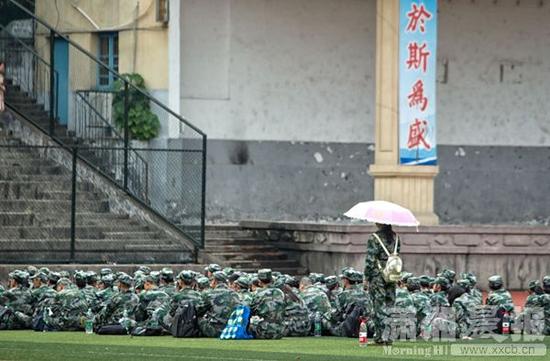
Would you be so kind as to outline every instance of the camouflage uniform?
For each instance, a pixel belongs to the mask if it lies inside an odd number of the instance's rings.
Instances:
[[[487,305],[498,306],[503,309],[509,312],[512,312],[514,308],[512,298],[510,292],[503,288],[502,282],[502,278],[499,276],[492,276],[488,278],[491,290],[488,295],[486,302]],[[492,284],[495,285],[493,290]]]
[[[540,302],[544,310],[544,314],[545,324],[543,332],[544,335],[550,335],[550,276],[545,276],[542,281],[542,286],[544,293],[540,297]]]
[[[118,324],[121,319],[126,311],[128,318],[135,319],[135,314],[139,304],[139,297],[129,289],[127,290],[121,289],[107,301],[97,316],[97,326],[111,325]],[[131,287],[133,280],[129,275],[122,275],[117,278],[119,282]]]
[[[314,323],[314,319],[317,312],[321,314],[322,319],[326,320],[330,320],[331,311],[331,307],[330,302],[325,292],[318,287],[314,285],[310,285],[305,288],[301,294],[303,300],[309,312],[309,318],[312,326],[313,327]],[[311,330],[313,333],[313,328]]]
[[[330,276],[325,278],[325,285],[327,289],[327,295],[329,299],[332,308],[334,309],[336,308],[338,296],[342,293],[342,289],[339,285],[338,282],[338,278],[335,276]]]
[[[32,298],[31,293],[28,288],[22,286],[27,283],[28,274],[23,271],[15,271],[9,274],[9,278],[14,280],[17,282],[17,286],[11,288],[3,293],[0,299],[0,314],[6,311],[8,312],[0,319],[0,329],[22,329],[29,328],[31,324],[32,308]],[[4,307],[8,310],[3,310]]]
[[[416,338],[417,330],[416,307],[413,299],[409,291],[404,286],[404,284],[413,274],[405,274],[405,277],[402,277],[400,281],[400,287],[396,287],[396,297],[394,306],[390,308],[390,317],[388,321],[388,325],[393,339],[399,338],[400,339],[412,339]]]
[[[253,295],[251,305],[250,303],[251,315],[249,329],[256,339],[278,339],[283,337],[285,329],[283,319],[285,311],[285,295],[280,289],[276,288],[271,285],[272,279],[272,272],[268,269],[263,269],[258,271],[258,276],[259,280],[266,284],[265,287],[259,290]]]
[[[422,326],[426,317],[426,316],[430,314],[432,310],[430,302],[430,297],[425,293],[420,290],[420,282],[418,278],[410,278],[407,282],[410,292],[411,297],[413,301],[416,311],[416,323],[417,335],[419,335],[422,329]]]
[[[430,337],[434,335],[438,336],[442,333],[442,337],[450,337],[454,338],[456,335],[457,326],[453,309],[451,308],[447,297],[446,291],[450,286],[449,278],[439,276],[434,281],[434,285],[439,285],[443,288],[440,291],[433,293],[430,299],[430,305],[432,308],[432,313],[426,317],[425,324],[431,328],[430,335],[425,335],[425,337]]]
[[[189,271],[182,271],[178,276],[178,278],[188,283],[189,285],[175,292],[171,299],[160,307],[157,313],[158,323],[162,325],[166,330],[170,330],[174,316],[181,302],[187,301],[191,303],[195,306],[197,314],[201,314],[204,312],[200,309],[203,305],[201,293],[191,288],[190,286],[194,280],[195,275]]]
[[[352,306],[354,305],[364,307],[364,313],[360,315],[363,316],[368,317],[369,327],[374,327],[374,325],[371,321],[371,317],[373,309],[372,302],[369,296],[362,286],[363,274],[352,269],[346,269],[343,273],[343,278],[348,280],[349,284],[339,295],[336,302],[335,301],[336,306],[332,313],[330,331],[332,335],[345,337],[342,326],[348,315],[347,313],[353,311]]]
[[[159,286],[160,290],[165,292],[166,293],[171,297],[173,296],[176,290],[174,284],[174,275],[173,271],[169,268],[163,268],[160,272],[160,280],[164,283]]]
[[[284,314],[285,336],[295,336],[299,337],[308,336],[312,327],[309,315],[309,311],[305,303],[300,294],[289,286],[285,284],[284,288],[285,292],[285,301],[286,301]]]
[[[53,300],[50,308],[45,313],[44,321],[49,329],[63,331],[74,331],[83,329],[83,320],[89,306],[83,293],[66,278],[62,278],[58,281],[58,285],[64,285],[64,289],[58,292]]]
[[[159,312],[159,309],[164,305],[169,303],[170,296],[166,293],[159,289],[155,288],[153,289],[145,290],[139,294],[139,304],[136,311],[135,316],[135,321],[141,326],[154,326],[158,325],[158,317],[155,312]]]
[[[250,306],[251,303],[253,298],[253,294],[249,291],[250,281],[248,277],[249,276],[241,276],[234,282],[238,285],[239,289],[237,292],[238,295],[240,300],[240,304],[247,306]]]
[[[35,274],[31,279],[36,278],[40,278],[42,284],[37,288],[33,288],[31,291],[31,296],[33,312],[33,317],[43,314],[45,308],[52,302],[55,297],[56,293],[54,290],[47,286],[48,276],[44,273],[40,272]]]
[[[457,281],[457,284],[464,288],[467,291],[461,295],[454,300],[452,307],[456,318],[457,330],[457,335],[461,337],[470,336],[472,329],[471,314],[475,308],[479,305],[478,302],[477,297],[472,294],[470,288],[471,284],[470,280],[466,279],[461,279]]]
[[[227,276],[221,271],[215,271],[213,277],[218,283],[215,288],[211,289],[205,290],[203,294],[203,300],[201,308],[205,314],[199,314],[199,327],[202,334],[207,337],[219,337],[229,318],[233,310],[239,303],[239,298],[237,293],[227,287],[226,282]]]
[[[516,327],[517,328],[528,334],[540,334],[544,333],[545,323],[544,315],[545,297],[546,296],[543,292],[540,281],[534,280],[529,282],[529,294],[527,298],[522,312],[518,316],[515,321]]]
[[[392,341],[384,334],[385,326],[387,322],[389,308],[393,307],[395,300],[395,284],[386,282],[383,278],[382,271],[388,258],[375,236],[371,235],[367,242],[367,251],[364,274],[368,284],[373,306],[373,320],[375,336],[375,342],[379,343]],[[385,231],[381,230],[376,233],[390,253],[395,247],[396,235],[392,238],[388,237]],[[398,243],[397,252],[401,251]]]

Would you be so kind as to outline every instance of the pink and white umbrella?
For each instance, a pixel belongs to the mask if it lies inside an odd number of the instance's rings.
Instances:
[[[420,224],[411,211],[408,209],[391,202],[383,201],[368,201],[366,202],[361,202],[357,204],[344,214],[346,216],[352,218],[364,220],[375,223],[395,225],[398,226],[407,226],[416,227]]]

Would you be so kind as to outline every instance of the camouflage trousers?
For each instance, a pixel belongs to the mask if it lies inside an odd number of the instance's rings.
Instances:
[[[283,322],[271,322],[257,316],[252,316],[250,320],[249,329],[250,333],[257,339],[279,339],[284,336],[285,328]]]
[[[27,329],[31,327],[31,317],[23,314],[20,312],[12,312],[9,308],[1,307],[0,305],[0,330],[12,330]]]
[[[284,336],[301,337],[308,336],[311,328],[311,324],[308,316],[306,313],[305,317],[295,317],[285,318],[284,322],[285,330]]]
[[[222,322],[215,319],[207,318],[200,318],[198,322],[199,329],[201,333],[201,335],[205,337],[216,338],[220,336],[224,328],[225,328],[226,322]]]
[[[372,323],[374,328],[374,339],[376,343],[392,341],[390,329],[387,326],[389,322],[389,317],[388,310],[395,305],[395,284],[387,284],[380,276],[379,278],[375,278],[369,281],[369,292],[371,296],[373,307]]]

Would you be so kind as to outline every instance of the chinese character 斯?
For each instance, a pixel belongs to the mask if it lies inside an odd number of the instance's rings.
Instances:
[[[430,51],[426,50],[427,44],[425,43],[419,46],[418,42],[410,42],[408,48],[409,52],[409,56],[406,62],[408,69],[421,69],[425,74],[427,67],[428,59],[430,55]]]

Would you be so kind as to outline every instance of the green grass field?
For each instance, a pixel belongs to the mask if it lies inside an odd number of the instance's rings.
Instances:
[[[443,354],[430,356],[399,354],[388,354],[384,347],[371,345],[366,348],[359,348],[357,340],[331,337],[290,338],[279,340],[222,341],[215,339],[177,339],[170,337],[149,337],[109,336],[87,335],[83,333],[38,333],[30,331],[0,331],[0,361],[31,360],[53,361],[70,360],[86,361],[91,360],[113,360],[120,361],[133,360],[190,360],[267,361],[284,360],[307,361],[372,360],[383,359],[392,360],[481,360],[486,357],[474,357],[468,356],[454,357]],[[395,342],[393,349],[400,349],[404,352],[412,347],[424,350],[440,346],[447,350],[451,347],[449,343],[421,342]],[[497,343],[493,340],[481,340],[473,342],[462,342],[458,345],[483,345],[487,343]],[[491,358],[501,360],[518,360],[523,357],[500,356]],[[528,356],[526,360],[550,360],[550,354],[543,357]],[[542,341],[535,341],[550,349],[550,337]]]

